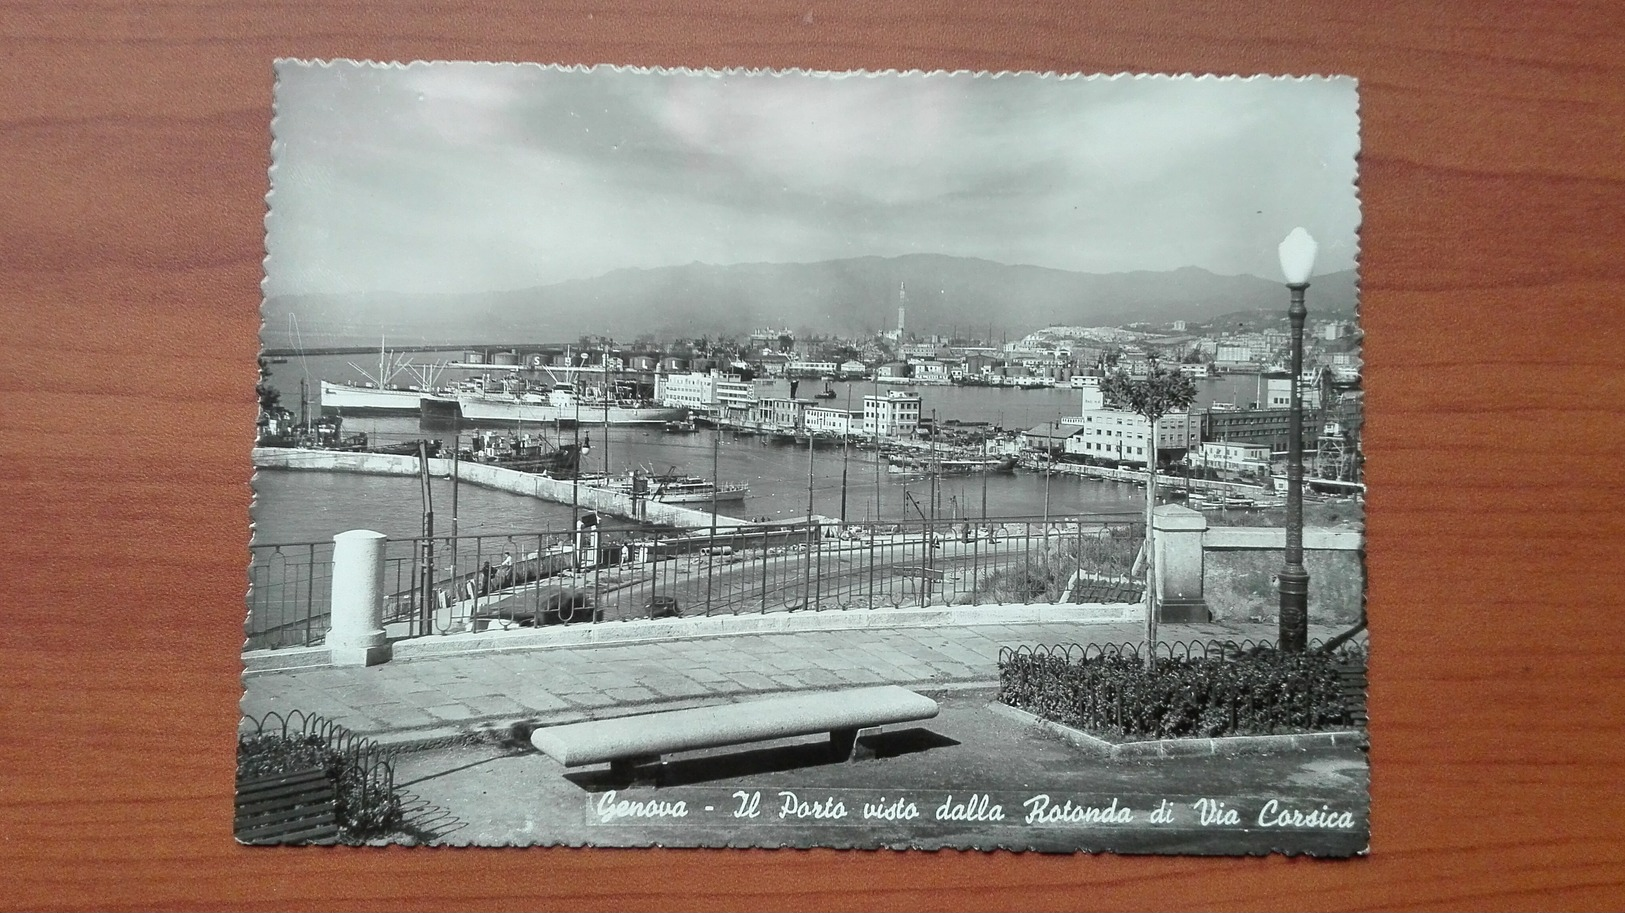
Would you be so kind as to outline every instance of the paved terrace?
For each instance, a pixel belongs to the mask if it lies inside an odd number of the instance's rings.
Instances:
[[[525,720],[545,725],[732,700],[763,693],[890,683],[937,689],[995,684],[999,648],[1042,643],[1116,643],[1140,641],[1143,631],[1139,623],[1084,623],[1069,621],[727,635],[619,644],[588,644],[399,659],[375,667],[323,667],[251,673],[244,678],[243,714],[256,717],[270,711],[316,713],[386,744],[425,742]],[[1162,624],[1159,636],[1164,640],[1275,638],[1273,623]],[[1310,638],[1329,638],[1337,629],[1311,625]]]

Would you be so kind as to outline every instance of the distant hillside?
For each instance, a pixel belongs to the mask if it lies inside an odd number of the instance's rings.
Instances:
[[[863,334],[896,327],[899,283],[907,288],[907,328],[912,333],[977,335],[1016,338],[1042,326],[1160,323],[1181,319],[1198,323],[1238,312],[1287,307],[1282,284],[1250,275],[1222,276],[1192,267],[1166,272],[1091,274],[921,253],[895,258],[868,257],[811,263],[714,265],[697,263],[654,269],[624,269],[587,279],[522,290],[452,294],[380,293],[347,297],[323,295],[281,296],[266,301],[264,339],[269,346],[373,344],[382,336],[398,344],[462,341],[567,341],[589,333],[628,339],[648,332],[660,337],[742,334],[757,326],[787,326],[798,333]],[[1315,278],[1310,307],[1317,315],[1353,315],[1356,297],[1353,271]],[[301,340],[291,338],[289,314],[295,315]]]

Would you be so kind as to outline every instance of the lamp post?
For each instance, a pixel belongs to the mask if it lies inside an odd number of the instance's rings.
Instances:
[[[1302,504],[1303,470],[1302,435],[1303,413],[1299,380],[1302,371],[1303,331],[1306,314],[1305,295],[1318,247],[1314,239],[1301,227],[1293,230],[1278,248],[1281,267],[1290,293],[1291,361],[1287,510],[1284,566],[1279,575],[1280,607],[1278,625],[1278,646],[1282,651],[1300,653],[1307,648],[1307,609],[1309,576],[1303,564],[1303,523]]]

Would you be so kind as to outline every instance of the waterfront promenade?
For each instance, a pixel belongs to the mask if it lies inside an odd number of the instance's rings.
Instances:
[[[245,717],[296,710],[321,715],[385,744],[410,747],[523,723],[549,725],[677,707],[716,703],[766,693],[890,683],[946,690],[996,685],[999,649],[1033,644],[1138,642],[1144,634],[1140,622],[969,624],[709,636],[614,644],[587,644],[403,658],[372,667],[323,667],[247,673],[241,706]],[[1161,625],[1161,641],[1274,639],[1274,624],[1225,622]],[[1340,629],[1311,625],[1311,638],[1327,638]]]

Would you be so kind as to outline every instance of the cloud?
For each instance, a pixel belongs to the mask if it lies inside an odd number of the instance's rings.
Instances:
[[[1353,186],[1358,139],[1354,87],[1349,80],[1092,79],[954,75],[671,74],[454,63],[398,67],[279,65],[268,292],[467,291],[526,287],[600,274],[612,269],[692,262],[804,261],[925,251],[1096,272],[1200,266],[1219,272],[1273,275],[1274,245],[1296,224],[1322,238],[1323,271],[1352,267],[1359,213]]]

